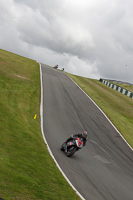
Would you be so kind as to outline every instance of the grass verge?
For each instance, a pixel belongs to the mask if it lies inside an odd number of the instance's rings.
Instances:
[[[90,96],[103,111],[108,117],[120,132],[131,146],[132,148],[133,146],[133,99],[122,94],[108,87],[99,81],[98,80],[90,79],[78,76],[72,75],[73,74],[68,74],[86,93]]]
[[[75,200],[80,199],[75,193],[63,177],[48,152],[43,140],[40,128],[40,76],[39,65],[34,61],[8,52],[0,49],[0,139],[0,197],[6,200],[54,200],[59,199],[63,200],[70,199]],[[37,114],[37,118],[34,119],[35,114]]]

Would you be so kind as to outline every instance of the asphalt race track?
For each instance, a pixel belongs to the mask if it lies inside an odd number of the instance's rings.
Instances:
[[[73,185],[86,200],[133,200],[133,152],[102,113],[82,91],[70,79],[65,73],[42,64],[42,73],[43,95],[43,116],[44,122],[43,126],[46,139],[53,154],[59,165]],[[77,152],[70,158],[66,157],[64,153],[60,149],[61,144],[72,134],[81,133],[83,130],[87,130],[89,133],[87,144],[84,148]]]

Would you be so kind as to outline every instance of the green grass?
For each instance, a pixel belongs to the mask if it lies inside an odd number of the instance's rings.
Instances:
[[[75,200],[80,199],[75,193],[63,177],[48,152],[45,144],[43,140],[40,128],[40,74],[39,65],[34,61],[8,52],[0,49],[0,197],[6,200],[54,200],[59,199],[63,200],[70,199]],[[37,119],[33,119],[35,114],[37,114]]]
[[[98,80],[96,80],[85,78],[78,76],[76,76],[71,74],[67,74],[89,95],[104,112],[117,128],[131,146],[133,147],[133,99],[122,94],[108,87],[102,83]]]

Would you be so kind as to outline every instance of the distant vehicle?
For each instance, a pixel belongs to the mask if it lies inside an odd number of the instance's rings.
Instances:
[[[58,65],[56,65],[52,68],[57,69],[58,69]]]

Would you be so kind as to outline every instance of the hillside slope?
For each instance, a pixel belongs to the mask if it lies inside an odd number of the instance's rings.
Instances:
[[[42,200],[46,199],[53,200],[60,199],[64,200],[71,199],[80,199],[75,193],[63,177],[57,168],[53,160],[49,154],[43,140],[40,128],[40,73],[39,64],[34,61],[0,49],[0,139],[0,198],[7,200]],[[34,119],[35,114],[37,114],[37,118]]]

